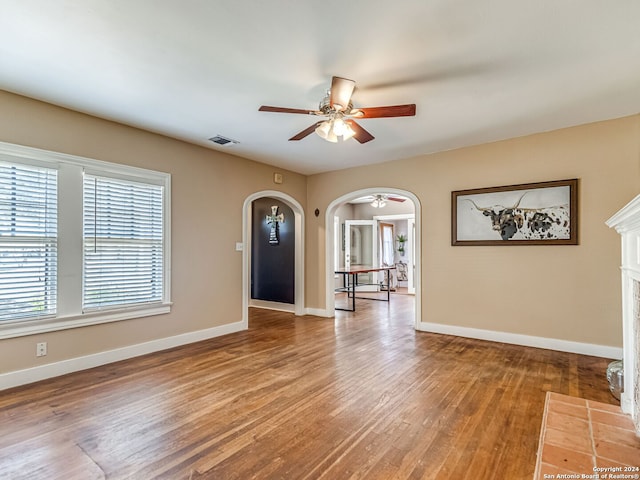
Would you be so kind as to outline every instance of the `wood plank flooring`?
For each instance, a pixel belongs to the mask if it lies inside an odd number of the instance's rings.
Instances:
[[[0,479],[225,479],[532,479],[546,390],[614,404],[604,374],[609,360],[413,331],[413,297],[394,294],[391,303],[359,300],[357,312],[337,312],[336,320],[251,309],[250,330],[0,392]]]

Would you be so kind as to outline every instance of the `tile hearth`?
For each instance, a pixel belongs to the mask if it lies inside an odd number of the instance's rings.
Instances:
[[[547,392],[545,407],[538,450],[535,479],[580,478],[640,478],[640,437],[636,436],[633,423],[630,417],[622,413],[620,407],[555,393]]]

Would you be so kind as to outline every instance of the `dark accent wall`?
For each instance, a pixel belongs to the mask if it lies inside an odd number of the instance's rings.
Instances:
[[[251,299],[294,304],[295,264],[295,234],[294,215],[292,209],[278,199],[263,197],[252,202],[251,275]],[[278,206],[278,214],[284,213],[284,223],[279,223],[279,245],[273,245],[269,243],[269,238],[271,226],[266,223],[266,216],[271,214],[271,208],[274,204]]]

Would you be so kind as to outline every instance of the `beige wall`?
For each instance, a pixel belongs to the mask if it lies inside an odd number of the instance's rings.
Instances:
[[[294,197],[308,213],[320,208],[321,215],[306,214],[306,307],[324,309],[325,289],[325,210],[333,200],[354,190],[372,187],[400,188],[412,192],[420,199],[422,230],[422,321],[621,347],[619,257],[619,236],[603,224],[605,220],[638,193],[640,173],[640,115],[400,161],[306,177],[285,171],[285,183],[277,188],[271,181],[274,168],[0,91],[0,141],[8,142],[172,173],[172,232],[173,308],[171,314],[0,341],[0,373],[4,373],[239,321],[241,317],[241,254],[234,251],[235,242],[242,239],[242,206],[246,197],[259,190],[277,189]],[[452,190],[572,178],[580,178],[580,246],[554,246],[450,247],[450,194]],[[35,342],[48,341],[48,357],[35,359]]]
[[[172,173],[172,298],[174,305],[170,314],[0,341],[0,373],[31,367],[239,321],[242,317],[242,254],[235,251],[235,242],[242,241],[242,210],[245,197],[262,190],[278,190],[293,196],[304,208],[306,203],[306,177],[283,170],[284,184],[274,186],[272,179],[274,168],[220,152],[203,148],[0,91],[0,141],[23,145]],[[35,342],[48,341],[48,356],[35,359]]]
[[[310,209],[319,208],[324,214],[309,219],[307,237],[307,305],[313,308],[324,308],[325,299],[324,258],[325,254],[324,213],[332,201],[354,190],[372,187],[390,187],[408,190],[420,198],[422,231],[422,321],[611,346],[621,346],[620,263],[620,237],[603,222],[638,193],[640,174],[640,116],[624,118],[394,162],[315,175],[308,178],[307,203]],[[474,188],[564,179],[579,178],[579,246],[533,246],[451,247],[450,242],[451,191]]]

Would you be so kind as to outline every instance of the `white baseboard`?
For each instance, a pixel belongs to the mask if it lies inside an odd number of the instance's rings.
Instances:
[[[421,322],[419,328],[420,331],[430,332],[484,340],[553,350],[614,359],[621,359],[623,354],[623,349],[619,347],[583,343],[550,338],[479,329],[441,324]]]
[[[6,389],[90,368],[171,348],[237,332],[245,329],[241,321],[234,323],[178,335],[93,354],[21,370],[0,374],[0,390]]]

